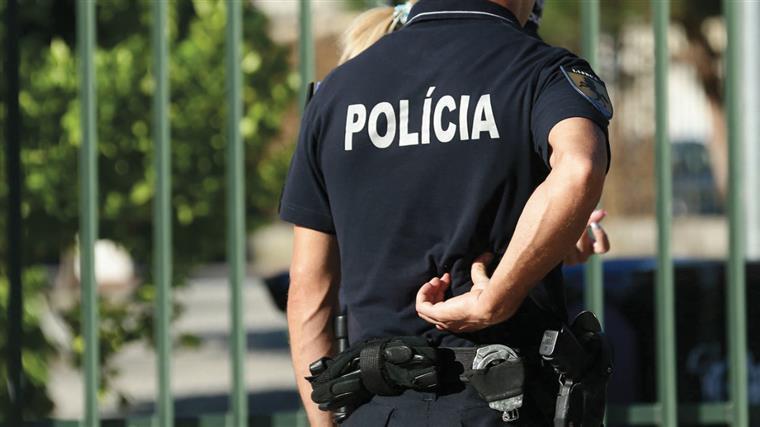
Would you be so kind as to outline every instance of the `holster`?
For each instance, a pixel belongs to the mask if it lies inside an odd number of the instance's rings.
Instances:
[[[545,331],[539,352],[544,360],[551,365],[560,377],[560,388],[556,402],[554,423],[554,427],[569,427],[573,426],[596,427],[603,425],[606,402],[606,386],[613,369],[613,358],[611,346],[598,320],[592,312],[584,311],[576,317],[571,326],[564,326],[559,330],[549,330]]]

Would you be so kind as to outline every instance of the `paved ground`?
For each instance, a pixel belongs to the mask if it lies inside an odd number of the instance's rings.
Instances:
[[[222,412],[227,409],[227,394],[230,387],[228,294],[225,269],[221,267],[205,268],[192,279],[187,287],[177,293],[177,297],[186,308],[186,312],[174,325],[174,333],[194,333],[202,340],[198,349],[176,351],[173,356],[172,387],[175,395],[177,416]],[[247,332],[246,381],[251,409],[255,414],[295,409],[298,404],[294,381],[287,348],[286,322],[283,314],[277,311],[261,281],[250,277],[245,283],[245,321]],[[114,386],[128,395],[133,403],[129,409],[120,411],[114,397],[106,399],[102,406],[103,414],[109,416],[129,414],[151,413],[156,393],[156,360],[154,351],[140,343],[129,347],[115,359],[115,366],[121,371]],[[67,419],[78,418],[82,412],[82,374],[59,362],[51,373],[50,392],[57,406],[55,417]]]

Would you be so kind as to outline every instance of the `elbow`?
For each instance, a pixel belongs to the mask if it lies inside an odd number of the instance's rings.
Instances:
[[[595,159],[588,159],[578,165],[578,170],[576,171],[577,179],[586,185],[598,186],[601,188],[605,180],[607,168],[606,167],[606,159],[602,161]]]
[[[566,166],[563,171],[563,180],[567,185],[572,187],[571,191],[575,194],[587,194],[591,196],[600,196],[602,191],[606,176],[607,166],[606,158],[602,159],[590,158],[578,158],[566,163]]]
[[[337,291],[336,278],[329,274],[306,269],[293,268],[290,273],[290,281],[287,296],[287,312],[289,316],[294,315],[305,315],[314,311],[331,310],[337,305]]]
[[[320,289],[314,286],[315,282],[314,275],[308,280],[306,276],[291,272],[290,280],[287,293],[287,304],[288,312],[291,312],[290,308],[295,306],[298,311],[303,310],[304,306],[320,300]]]

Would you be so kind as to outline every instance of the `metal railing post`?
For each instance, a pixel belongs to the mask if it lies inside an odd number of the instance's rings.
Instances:
[[[660,426],[677,426],[677,402],[676,373],[674,272],[671,247],[672,191],[671,147],[669,137],[668,112],[668,68],[669,60],[668,35],[670,12],[670,0],[652,0],[653,26],[655,41],[655,88],[656,110],[655,118],[656,128],[656,195],[657,233],[657,268],[655,288],[655,320],[657,351],[656,355],[657,375],[657,396],[660,408]]]
[[[300,0],[299,5],[299,74],[300,80],[299,103],[300,108],[304,109],[307,96],[308,84],[313,81],[315,77],[315,64],[313,38],[311,15],[311,0]]]
[[[757,77],[760,73],[760,54],[757,49],[760,44],[760,28],[756,25],[760,18],[760,2],[754,1],[742,2],[742,43],[743,73],[741,83],[743,98],[742,106],[743,120],[744,174],[744,189],[747,194],[757,195],[760,191],[760,168],[756,168],[760,161],[760,121],[756,119],[760,116],[760,84]],[[745,200],[745,209],[744,216],[747,229],[746,254],[747,260],[760,261],[760,197],[750,197]]]
[[[247,425],[247,400],[244,369],[245,339],[243,321],[243,297],[242,288],[245,275],[245,238],[244,173],[244,149],[239,126],[242,114],[242,78],[240,65],[242,34],[242,2],[238,0],[227,0],[227,61],[226,65],[228,109],[227,160],[227,209],[228,219],[227,230],[229,279],[230,283],[231,329],[232,394],[231,398],[233,427],[242,427]]]
[[[84,427],[96,427],[100,425],[98,410],[99,369],[98,304],[95,265],[94,246],[98,232],[98,221],[97,200],[98,196],[97,179],[96,78],[94,62],[96,31],[95,0],[78,0],[77,5],[77,35],[80,72],[80,120],[82,140],[80,150],[80,232],[79,239],[81,292],[82,298],[82,327],[85,346],[84,354],[85,404]]]
[[[727,34],[726,61],[726,87],[725,110],[728,134],[728,194],[727,201],[729,225],[729,245],[728,249],[726,307],[728,351],[729,394],[733,426],[745,427],[749,425],[747,364],[745,256],[744,252],[743,219],[741,113],[741,99],[738,89],[741,73],[740,43],[741,39],[741,3],[733,0],[724,0],[723,4]]]
[[[600,7],[599,0],[585,0],[581,2],[582,44],[582,54],[592,67],[598,67],[599,16],[599,11]],[[584,276],[585,284],[584,298],[586,308],[595,312],[601,322],[604,323],[604,299],[603,276],[603,269],[601,257],[597,255],[593,255],[586,263]]]
[[[172,263],[171,179],[171,159],[170,125],[168,113],[169,101],[167,19],[167,2],[163,0],[152,1],[153,23],[152,28],[155,90],[153,98],[154,120],[153,127],[156,185],[154,204],[154,279],[157,292],[155,306],[158,385],[157,411],[159,426],[164,427],[172,427],[174,423],[174,415],[171,391],[171,348],[170,327],[172,306],[171,301]]]
[[[6,43],[5,65],[6,83],[6,108],[7,114],[5,120],[6,180],[8,187],[7,224],[6,222],[8,283],[9,288],[7,306],[8,323],[6,332],[7,340],[7,384],[10,402],[10,412],[7,418],[11,425],[22,423],[24,402],[22,350],[23,342],[23,314],[22,257],[22,217],[21,210],[22,194],[22,178],[20,148],[21,118],[19,103],[19,52],[20,34],[18,22],[18,0],[9,0],[5,9]]]

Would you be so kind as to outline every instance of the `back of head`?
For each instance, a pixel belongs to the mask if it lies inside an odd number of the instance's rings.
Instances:
[[[403,24],[411,6],[417,0],[412,0],[404,4],[395,8],[390,6],[378,7],[367,10],[358,16],[351,24],[341,38],[342,52],[339,63],[343,63],[353,58],[368,48],[385,35],[401,27]]]

